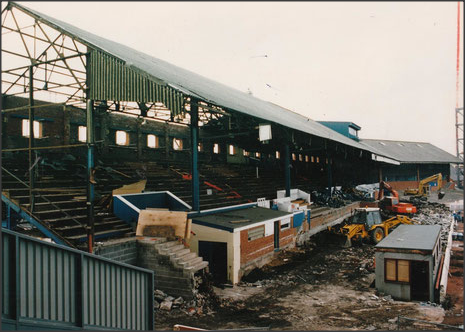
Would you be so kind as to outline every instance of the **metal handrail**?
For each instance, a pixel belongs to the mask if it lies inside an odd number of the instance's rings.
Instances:
[[[81,226],[87,233],[87,228],[86,226],[64,211],[59,207],[48,199],[40,194],[41,193],[37,193],[37,197],[38,196],[46,201],[51,205],[56,208],[67,217],[69,218]],[[2,166],[2,171],[6,172],[7,174],[11,176],[20,183],[24,185],[25,187],[29,189],[31,187],[6,169]],[[34,213],[29,209],[28,209],[29,213]]]

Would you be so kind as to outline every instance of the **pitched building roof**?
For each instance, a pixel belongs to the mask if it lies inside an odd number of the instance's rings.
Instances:
[[[359,143],[370,147],[381,155],[387,155],[394,159],[395,159],[402,163],[462,163],[459,159],[451,154],[429,143],[419,142],[394,141],[389,140],[361,139]]]

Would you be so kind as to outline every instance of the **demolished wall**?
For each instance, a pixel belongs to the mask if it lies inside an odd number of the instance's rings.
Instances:
[[[94,250],[94,254],[102,256],[109,259],[140,267],[149,269],[154,271],[154,287],[172,296],[178,297],[181,296],[185,299],[193,299],[197,291],[199,280],[195,277],[197,273],[203,270],[207,265],[202,259],[188,249],[175,248],[177,241],[167,242],[165,238],[141,237],[133,237],[133,238],[113,240],[106,242],[96,243]],[[165,250],[161,247],[167,245],[171,248]]]

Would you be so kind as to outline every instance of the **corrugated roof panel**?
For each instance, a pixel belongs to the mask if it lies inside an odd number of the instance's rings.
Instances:
[[[102,51],[114,57],[124,61],[127,66],[143,72],[148,75],[151,79],[178,89],[183,92],[220,106],[289,127],[307,133],[342,143],[356,148],[373,152],[370,146],[363,145],[328,128],[304,116],[288,110],[277,105],[259,99],[246,93],[232,88],[166,62],[128,47],[122,44],[105,39],[76,27],[13,2],[12,5],[31,15],[94,49]]]
[[[400,225],[385,238],[374,247],[377,248],[404,249],[413,250],[425,250],[429,251],[433,250],[441,231],[441,226],[437,225]]]
[[[461,162],[458,158],[447,152],[429,143],[419,142],[393,141],[387,140],[361,139],[360,143],[367,146],[382,155],[388,155],[402,163],[454,163]]]

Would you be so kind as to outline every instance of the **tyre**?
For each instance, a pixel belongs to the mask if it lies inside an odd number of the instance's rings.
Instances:
[[[380,242],[384,237],[384,231],[380,228],[375,228],[371,233],[371,239],[374,244],[376,244]]]

